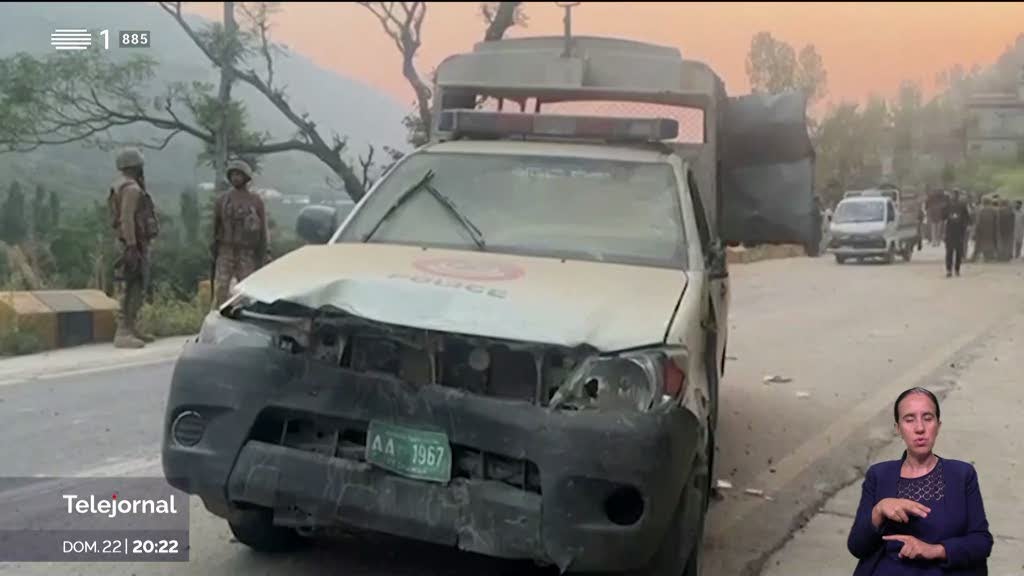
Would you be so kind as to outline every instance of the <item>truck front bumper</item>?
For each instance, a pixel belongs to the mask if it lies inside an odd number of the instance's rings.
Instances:
[[[867,248],[845,247],[840,247],[838,248],[833,248],[832,252],[839,256],[851,258],[885,257],[888,253],[888,248]]]
[[[528,558],[576,571],[628,570],[645,564],[661,543],[690,474],[697,448],[707,434],[694,414],[680,408],[643,414],[552,411],[529,403],[480,396],[440,386],[414,386],[394,378],[358,373],[272,350],[188,344],[175,367],[166,415],[162,456],[165,476],[174,487],[201,497],[209,511],[227,519],[242,506],[259,506],[274,510],[275,524],[314,527],[344,526],[378,531],[506,558]],[[314,427],[320,435],[364,433],[370,419],[445,432],[453,448],[524,464],[523,482],[495,479],[487,473],[455,475],[447,484],[412,480],[367,464],[358,453],[304,448],[284,441],[288,433],[267,424],[282,421]]]

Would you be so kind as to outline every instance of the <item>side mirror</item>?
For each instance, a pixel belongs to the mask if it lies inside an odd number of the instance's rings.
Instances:
[[[712,280],[720,280],[728,277],[727,256],[726,250],[721,243],[717,242],[709,247],[707,262],[708,277]]]
[[[311,244],[326,244],[337,228],[338,224],[337,209],[330,206],[315,205],[304,208],[300,213],[297,220],[296,231],[299,237]]]

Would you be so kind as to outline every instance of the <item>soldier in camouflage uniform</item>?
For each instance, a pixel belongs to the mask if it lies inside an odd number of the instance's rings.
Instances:
[[[123,281],[123,295],[120,307],[114,345],[119,348],[140,348],[153,340],[152,336],[142,333],[137,326],[138,316],[147,286],[150,270],[149,247],[160,231],[153,202],[145,188],[143,167],[144,159],[140,150],[133,148],[125,148],[117,155],[115,164],[120,174],[109,189],[108,204],[112,227],[117,233],[119,257],[115,264],[115,279]]]
[[[267,262],[269,255],[269,234],[265,206],[260,196],[247,189],[252,177],[251,168],[244,161],[232,161],[227,168],[227,177],[233,188],[218,197],[215,204],[213,252],[215,259],[215,287],[214,306],[219,307],[227,300],[232,279],[240,282]]]

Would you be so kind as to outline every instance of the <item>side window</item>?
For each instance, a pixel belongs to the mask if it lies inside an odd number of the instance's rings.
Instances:
[[[706,251],[711,244],[710,230],[701,197],[694,177],[692,171],[687,170],[687,182],[691,200],[696,212],[695,216],[702,249],[702,251]]]

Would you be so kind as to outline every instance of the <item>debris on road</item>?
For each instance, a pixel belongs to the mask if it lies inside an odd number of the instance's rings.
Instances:
[[[811,396],[812,395],[808,392],[804,391],[800,391],[796,392],[796,397],[802,399],[810,398]]]
[[[782,376],[774,375],[770,375],[765,377],[764,378],[764,384],[781,383],[789,383],[793,381],[792,378]]]
[[[724,500],[725,498],[723,491],[728,490],[733,488],[733,484],[726,480],[718,479],[712,491],[712,498],[718,501]]]
[[[763,490],[757,489],[748,488],[744,490],[746,494],[757,496],[764,496],[764,494]]]

